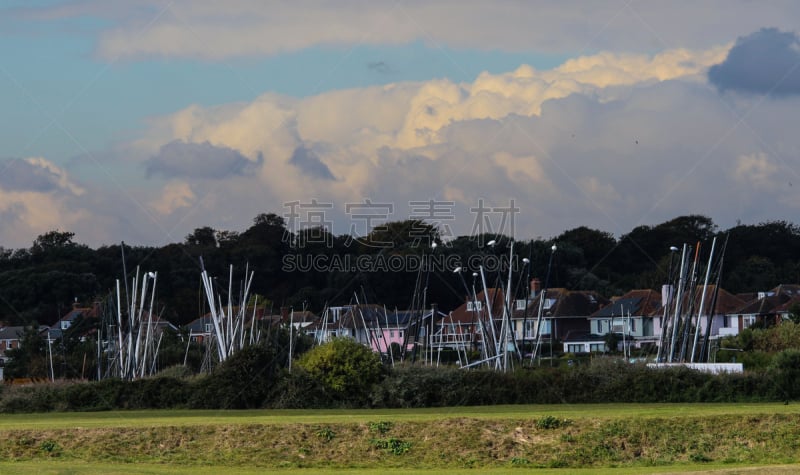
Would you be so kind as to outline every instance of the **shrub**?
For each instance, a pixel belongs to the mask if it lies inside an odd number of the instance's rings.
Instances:
[[[395,438],[389,438],[387,439],[374,439],[372,442],[374,447],[376,448],[385,450],[395,455],[402,455],[406,453],[411,449],[412,445],[410,442]]]
[[[380,421],[376,422],[372,422],[368,423],[370,432],[377,432],[382,435],[384,435],[393,427],[393,423],[388,421]]]
[[[52,457],[60,456],[61,452],[61,448],[57,442],[48,439],[43,441],[40,445],[40,450],[45,453]]]
[[[771,367],[771,373],[778,389],[785,399],[795,399],[800,397],[800,350],[792,349],[785,350],[777,354],[774,358]]]
[[[193,408],[235,409],[262,408],[268,401],[269,389],[280,372],[280,365],[277,361],[272,347],[258,346],[249,346],[237,352],[220,365],[209,375],[192,381],[192,394],[188,405]]]
[[[322,383],[323,387],[344,400],[362,401],[366,399],[372,386],[380,381],[384,376],[385,372],[379,356],[363,345],[358,343],[351,339],[338,338],[312,349],[299,358],[298,365]]]
[[[384,407],[435,407],[464,405],[463,396],[465,391],[463,384],[466,371],[447,367],[437,368],[418,366],[399,366],[389,372],[389,377],[385,378],[379,385],[375,386],[371,396],[373,406]]]
[[[0,401],[0,412],[7,413],[16,413],[49,412],[59,409],[59,399],[57,388],[51,384],[37,384],[37,385],[22,387],[11,387],[4,391],[2,401]]]
[[[571,421],[568,419],[560,419],[552,415],[548,415],[541,418],[536,421],[536,427],[539,429],[555,429],[566,426],[571,424]]]
[[[317,429],[315,433],[317,437],[324,440],[326,442],[332,441],[335,437],[335,432],[331,428],[327,427],[323,427],[318,429]]]
[[[283,370],[276,379],[275,384],[271,385],[267,399],[266,406],[273,408],[292,408],[296,409],[317,408],[331,407],[331,401],[321,383],[301,368],[294,368],[291,372]]]

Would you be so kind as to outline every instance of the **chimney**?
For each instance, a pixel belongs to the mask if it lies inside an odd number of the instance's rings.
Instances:
[[[539,293],[541,290],[541,281],[537,278],[533,278],[530,283],[530,287],[531,297],[536,297]]]

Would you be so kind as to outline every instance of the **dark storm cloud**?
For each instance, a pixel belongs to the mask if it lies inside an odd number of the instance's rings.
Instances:
[[[793,32],[782,32],[774,28],[766,28],[745,37],[740,37],[723,62],[710,68],[708,75],[709,79],[720,91],[731,90],[761,94],[787,95],[800,93],[800,38]]]
[[[313,177],[328,180],[336,180],[328,167],[320,159],[313,151],[305,147],[301,146],[296,148],[288,162],[305,173]]]
[[[222,146],[214,146],[208,142],[198,143],[187,143],[180,140],[175,140],[161,147],[158,154],[147,161],[146,172],[147,176],[159,175],[170,178],[177,177],[187,177],[211,179],[221,179],[235,175],[244,175],[264,160],[261,156],[257,162],[249,160],[237,150]]]

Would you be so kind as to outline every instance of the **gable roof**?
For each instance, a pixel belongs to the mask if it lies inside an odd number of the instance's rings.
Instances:
[[[485,307],[486,298],[488,292],[488,299],[492,307],[492,317],[496,319],[501,317],[504,304],[504,294],[502,290],[497,288],[490,288],[485,291],[480,291],[476,296],[481,305],[480,310],[468,310],[468,304],[472,300],[467,297],[466,301],[450,313],[449,324],[451,318],[453,323],[470,324],[475,323],[479,317],[483,319],[488,319],[489,314]]]
[[[21,338],[24,333],[26,327],[22,326],[8,326],[0,328],[0,340],[17,340]]]
[[[213,319],[210,311],[202,316],[195,319],[183,326],[183,327],[196,333],[201,333],[205,332],[205,324],[213,324]],[[266,319],[265,314],[266,312],[264,307],[257,307],[255,310],[255,316],[256,320],[262,320]],[[245,325],[249,325],[251,323],[253,315],[253,307],[249,307],[245,309]],[[233,306],[232,311],[234,315],[238,314],[240,307],[238,306]],[[279,320],[280,320],[281,316],[273,316]],[[227,314],[227,307],[224,309]]]
[[[592,318],[606,318],[630,314],[636,316],[649,316],[655,311],[661,307],[661,294],[651,289],[638,289],[630,291],[615,299],[610,303],[591,315]]]
[[[396,328],[404,328],[415,322],[415,319],[430,320],[432,313],[431,309],[421,310],[400,310],[388,311],[383,306],[366,304],[353,306],[344,314],[345,327],[349,324],[354,325],[355,328],[360,328],[364,325],[371,328],[383,327]],[[433,318],[438,320],[447,315],[437,311],[437,313]]]
[[[778,308],[793,299],[788,295],[784,293],[778,293],[780,294],[765,296],[762,298],[757,298],[748,302],[733,313],[741,314],[762,315],[767,315],[776,313]]]
[[[715,315],[731,314],[736,313],[736,310],[742,307],[746,302],[738,296],[731,293],[720,287],[716,304]],[[687,292],[682,303],[682,308],[684,311],[688,308],[688,304],[694,299],[694,313],[698,312],[703,293],[704,285],[697,285],[693,293]],[[717,285],[709,284],[706,288],[706,298],[704,304],[705,308],[702,312],[703,316],[709,314],[711,310],[712,298]],[[661,316],[664,310],[663,306],[651,314],[651,316]],[[670,311],[674,310],[674,299],[670,306]]]
[[[554,299],[549,308],[543,308],[543,316],[550,318],[587,317],[591,315],[607,304],[609,300],[601,296],[596,291],[571,291],[564,288],[552,288],[542,292],[530,302],[534,309],[538,309],[539,304],[543,293],[546,300]]]
[[[794,305],[800,305],[800,295],[796,295],[781,305],[774,309],[775,312],[783,313],[787,313],[791,310]]]
[[[800,284],[781,284],[770,290],[770,292],[777,295],[784,294],[790,297],[796,296],[800,295]]]

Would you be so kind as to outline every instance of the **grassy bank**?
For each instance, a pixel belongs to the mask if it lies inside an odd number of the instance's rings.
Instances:
[[[735,467],[746,465],[795,464],[800,456],[800,405],[767,404],[617,405],[471,407],[433,410],[329,411],[255,411],[227,412],[157,411],[16,415],[0,418],[0,462],[7,467],[65,467],[89,463],[115,466],[123,470],[132,463],[163,467],[228,467],[232,473],[254,469],[316,470],[334,468],[364,470],[438,470],[491,469],[500,471],[530,468],[591,469],[627,469],[659,472],[666,468]]]

